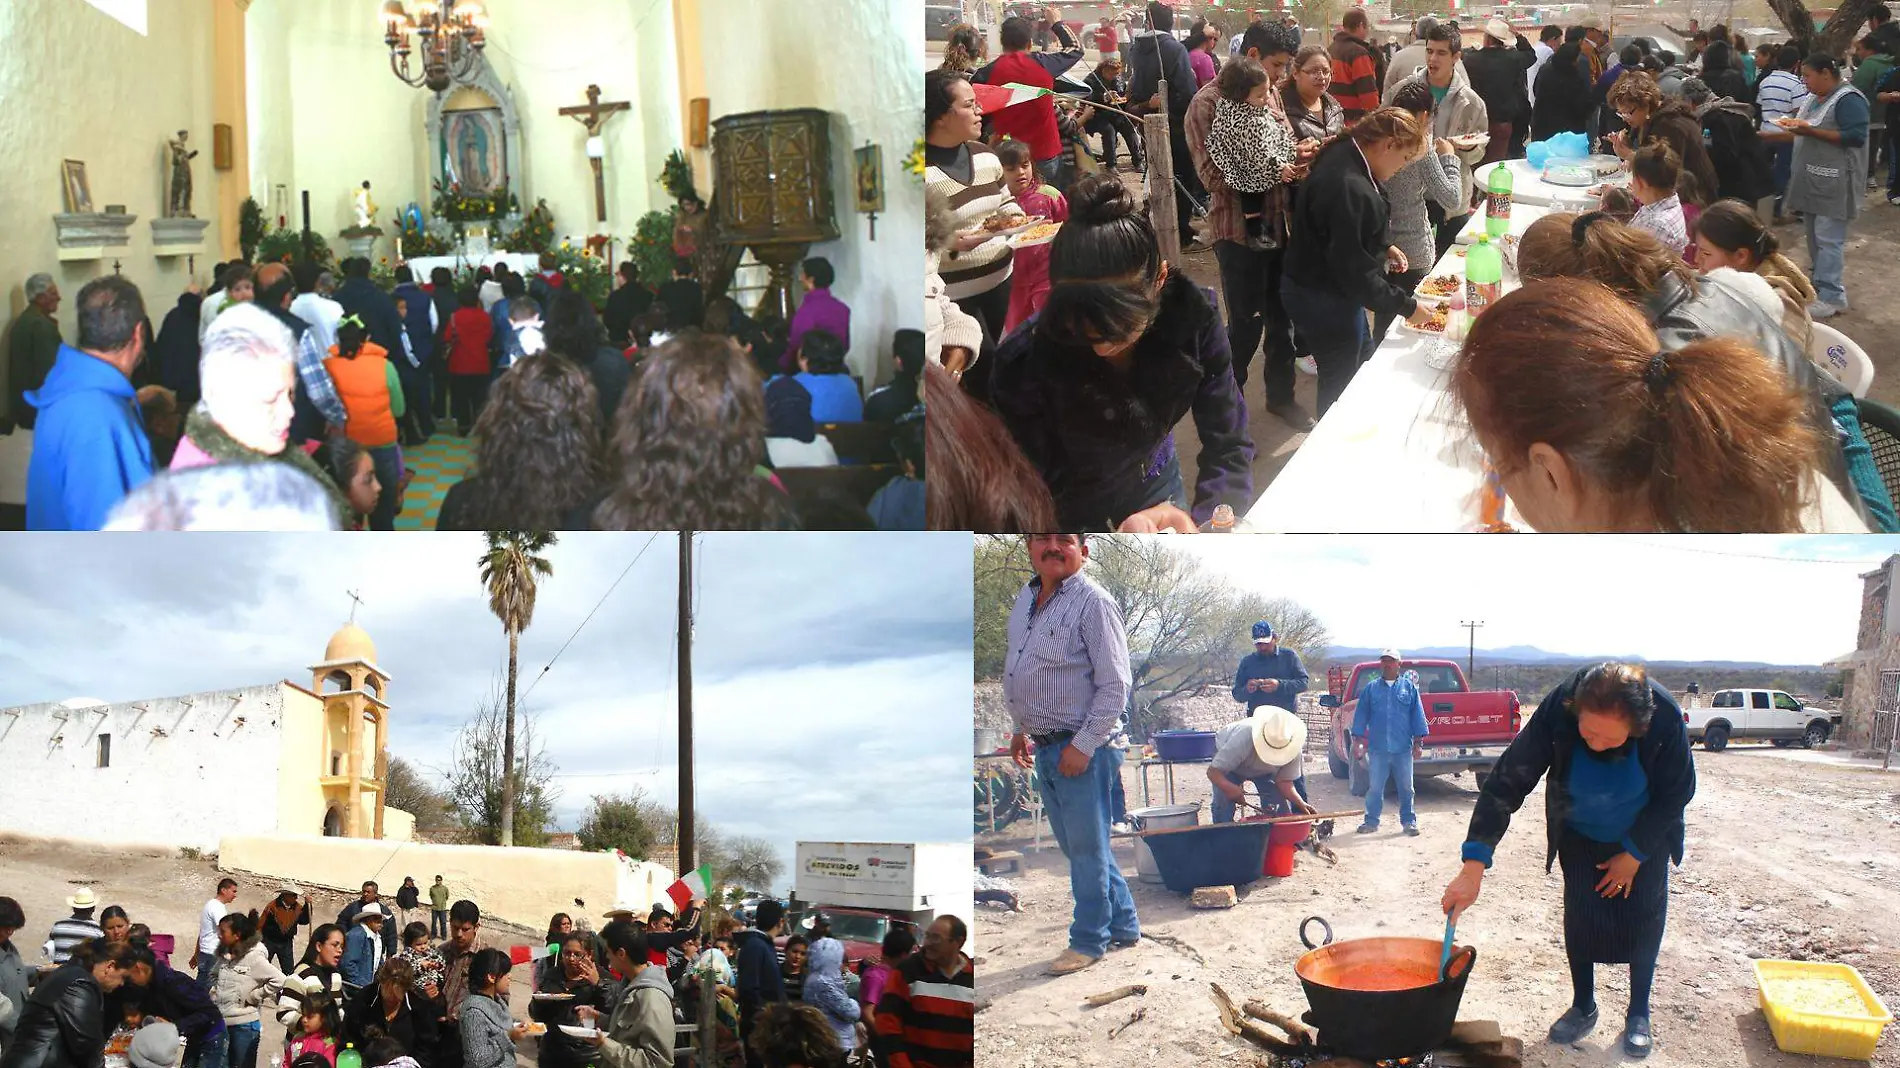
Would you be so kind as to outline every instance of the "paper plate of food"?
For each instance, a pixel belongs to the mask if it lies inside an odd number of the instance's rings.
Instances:
[[[531,1000],[546,1001],[565,1001],[574,1000],[576,995],[564,992],[534,992]]]
[[[1435,275],[1422,280],[1416,291],[1416,296],[1421,299],[1430,298],[1448,298],[1457,292],[1463,284],[1463,280],[1455,275]]]
[[[1415,325],[1403,318],[1397,320],[1395,325],[1429,336],[1442,336],[1446,328],[1448,316],[1448,306],[1442,303],[1421,299],[1419,303],[1431,313],[1431,318],[1421,325]]]
[[[1490,139],[1488,133],[1479,132],[1454,136],[1446,139],[1453,145],[1462,150],[1474,149],[1487,145]]]
[[[547,1030],[547,1024],[537,1021],[530,1021],[527,1025],[527,1034],[531,1036],[537,1036],[544,1035]]]
[[[978,228],[994,236],[1008,236],[1016,234],[1048,221],[1044,216],[1026,216],[1020,213],[999,211],[986,218]]]
[[[558,1026],[562,1033],[578,1039],[590,1040],[599,1034],[598,1028],[563,1024]]]
[[[1044,221],[1026,228],[1007,239],[1012,248],[1022,248],[1046,244],[1052,241],[1061,228],[1061,223]]]

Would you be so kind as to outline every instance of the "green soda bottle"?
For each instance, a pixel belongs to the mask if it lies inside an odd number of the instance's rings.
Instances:
[[[1468,252],[1466,258],[1467,296],[1467,315],[1474,320],[1490,305],[1500,298],[1503,272],[1502,256],[1486,234],[1479,234],[1475,245]]]
[[[362,1055],[354,1049],[353,1044],[346,1044],[345,1049],[337,1055],[337,1068],[362,1068]]]
[[[1486,232],[1494,241],[1509,232],[1512,201],[1513,176],[1507,162],[1500,161],[1493,168],[1487,180],[1486,223]]]

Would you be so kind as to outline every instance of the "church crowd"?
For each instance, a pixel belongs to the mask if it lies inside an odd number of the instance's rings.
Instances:
[[[707,297],[690,258],[678,257],[671,279],[642,279],[632,261],[622,264],[603,308],[596,309],[545,254],[531,276],[499,264],[456,276],[439,266],[426,279],[399,265],[391,288],[377,282],[367,258],[345,259],[336,272],[312,263],[219,264],[209,293],[192,284],[160,314],[130,280],[114,275],[93,279],[76,294],[77,340],[66,345],[56,316],[63,298],[51,275],[35,274],[24,282],[28,304],[8,339],[10,421],[34,432],[25,503],[28,529],[233,529],[264,530],[393,529],[414,471],[404,456],[440,434],[472,439],[473,467],[442,501],[438,529],[922,529],[924,462],[921,408],[922,332],[898,330],[890,343],[897,377],[868,395],[848,367],[851,310],[830,291],[835,269],[822,257],[800,265],[803,294],[790,321],[749,317],[731,296]],[[881,432],[898,460],[870,500],[832,488],[794,499],[780,471],[842,464],[824,428]]]
[[[703,901],[687,902],[676,917],[663,901],[644,915],[616,906],[599,932],[564,912],[551,917],[544,946],[503,946],[483,928],[481,910],[437,878],[425,891],[408,877],[391,901],[372,881],[330,921],[314,925],[310,895],[287,882],[259,909],[238,909],[239,882],[224,877],[204,907],[182,968],[171,962],[184,948],[81,887],[29,962],[18,937],[29,921],[17,900],[0,896],[0,1068],[102,1068],[171,1068],[257,1068],[261,1049],[275,1068],[513,1068],[522,1057],[545,1068],[670,1068],[694,1039],[704,997],[714,998],[716,1064],[740,1068],[968,1068],[973,1058],[973,974],[962,920],[941,916],[917,937],[895,928],[874,958],[851,962],[821,912],[788,938],[784,903],[772,899],[711,922]],[[512,974],[529,963],[527,996],[511,998]],[[526,1003],[526,1019],[515,1018],[515,1001]]]
[[[1227,529],[1256,506],[1256,446],[1247,408],[1250,378],[1267,412],[1298,435],[1326,416],[1398,319],[1448,350],[1445,387],[1491,477],[1530,527],[1545,531],[1778,532],[1900,530],[1852,392],[1809,353],[1825,350],[1814,324],[1845,313],[1844,251],[1884,137],[1890,177],[1900,175],[1891,139],[1900,115],[1900,28],[1878,4],[1850,57],[1780,46],[1752,52],[1726,26],[1690,30],[1687,56],[1661,52],[1645,37],[1615,51],[1599,16],[1523,32],[1493,17],[1470,49],[1458,22],[1419,18],[1407,46],[1374,43],[1366,10],[1353,7],[1317,42],[1291,18],[1253,20],[1231,36],[1204,20],[1178,27],[1170,4],[1150,2],[1131,27],[1108,19],[1092,31],[1100,59],[1081,77],[1085,49],[1055,6],[1001,20],[994,58],[985,32],[954,26],[925,92],[930,525],[983,531]],[[1468,336],[1420,286],[1430,274],[1464,273],[1450,249],[1512,195],[1487,189],[1476,170],[1527,156],[1526,144],[1568,134],[1584,137],[1612,172],[1580,211],[1555,207],[1506,239],[1504,282],[1471,307]],[[1214,253],[1218,293],[1168,259],[1138,172],[1170,158],[1183,251]],[[1198,448],[1190,489],[1174,435],[1189,419]],[[1145,145],[1139,119],[1165,112],[1170,143]],[[1316,411],[1295,400],[1297,372],[1316,377]],[[1805,270],[1781,250],[1799,234],[1808,254]],[[1025,241],[1022,226],[1060,223],[1047,240]],[[1876,99],[1887,110],[1884,136],[1869,122]]]

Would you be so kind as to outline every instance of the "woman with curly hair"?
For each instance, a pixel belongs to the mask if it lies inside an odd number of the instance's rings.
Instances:
[[[669,340],[646,359],[618,411],[610,449],[611,474],[606,498],[593,515],[593,527],[608,530],[696,529],[701,530],[791,529],[794,515],[786,498],[763,473],[766,429],[763,390],[749,359],[731,340],[690,329]]]
[[[940,69],[949,70],[967,74],[975,71],[983,62],[987,55],[987,42],[972,25],[961,24],[951,28],[944,48]]]
[[[543,334],[548,351],[567,358],[587,371],[597,391],[601,424],[609,423],[631,378],[630,366],[622,351],[610,343],[607,331],[586,297],[572,287],[561,287],[551,291],[545,305]]]
[[[586,529],[588,510],[598,498],[603,467],[603,439],[596,387],[580,365],[551,353],[524,359],[497,380],[474,429],[477,437],[475,472],[449,489],[438,519],[438,530],[528,529],[533,530]]]
[[[751,1051],[766,1068],[840,1068],[844,1063],[844,1053],[836,1037],[820,1012],[812,1007],[791,1002],[772,1004],[762,1011],[752,1033]]]

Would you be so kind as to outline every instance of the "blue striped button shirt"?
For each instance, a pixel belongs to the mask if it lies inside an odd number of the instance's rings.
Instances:
[[[1042,608],[1035,607],[1042,580],[1034,578],[1020,593],[1010,615],[1003,693],[1017,730],[1028,734],[1073,731],[1072,745],[1090,755],[1114,733],[1130,692],[1131,678],[1123,619],[1113,599],[1101,586],[1080,573],[1063,581]]]

